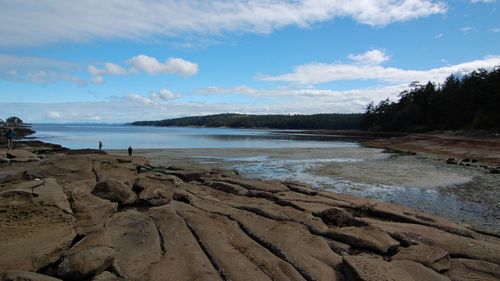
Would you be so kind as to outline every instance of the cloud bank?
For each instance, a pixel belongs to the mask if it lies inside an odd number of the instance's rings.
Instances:
[[[315,23],[328,21],[338,17],[349,17],[359,23],[374,26],[379,26],[445,13],[448,7],[440,0],[366,0],[360,1],[338,0],[304,0],[290,1],[280,0],[236,1],[215,0],[211,1],[191,0],[168,0],[160,1],[128,0],[125,4],[122,0],[54,1],[40,1],[36,0],[10,1],[1,0],[2,13],[0,13],[0,46],[31,46],[62,42],[78,42],[99,39],[119,39],[142,40],[156,35],[177,36],[184,34],[208,34],[216,35],[229,32],[268,33],[283,27],[293,25],[301,27],[307,27]]]
[[[418,70],[404,69],[393,67],[387,67],[379,65],[386,60],[387,56],[378,50],[374,50],[360,55],[350,55],[349,58],[353,60],[353,63],[312,63],[296,66],[292,72],[274,76],[272,75],[260,75],[256,78],[265,81],[291,82],[293,83],[314,85],[337,81],[370,80],[377,80],[386,83],[408,83],[413,81],[428,82],[426,81],[441,82],[449,75],[454,74],[458,76],[462,76],[475,70],[482,68],[490,70],[496,66],[500,65],[500,56],[488,56],[484,58],[463,63],[424,70]]]

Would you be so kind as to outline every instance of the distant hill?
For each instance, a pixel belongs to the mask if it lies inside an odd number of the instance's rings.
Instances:
[[[130,124],[137,126],[162,126],[160,127],[173,126],[186,127],[186,126],[209,127],[251,128],[264,128],[287,129],[319,129],[348,130],[359,129],[364,114],[324,114],[302,115],[253,115],[230,113],[212,115],[188,117],[161,120],[157,121],[138,121]]]

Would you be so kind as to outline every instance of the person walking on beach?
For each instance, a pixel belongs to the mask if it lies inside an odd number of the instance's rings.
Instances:
[[[131,156],[133,151],[132,147],[130,145],[128,148],[128,155]]]
[[[11,128],[7,131],[6,135],[8,148],[9,150],[13,149],[13,141],[16,135],[16,134],[12,128]]]
[[[99,150],[100,152],[102,150],[102,146],[103,146],[101,141],[98,142]]]

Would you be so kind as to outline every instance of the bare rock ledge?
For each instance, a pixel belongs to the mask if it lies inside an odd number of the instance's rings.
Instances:
[[[43,156],[27,150],[10,152],[9,159],[30,159],[30,161],[5,161],[0,163],[0,280],[142,280],[173,280],[177,281],[210,280],[399,280],[419,281],[430,280],[500,280],[500,238],[478,233],[442,218],[398,205],[347,195],[315,190],[302,183],[252,180],[221,170],[180,170],[176,168],[150,166],[144,158],[107,155],[89,150],[79,153],[46,150]]]

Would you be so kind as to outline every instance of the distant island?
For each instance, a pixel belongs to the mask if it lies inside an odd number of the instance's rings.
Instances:
[[[364,117],[364,114],[331,114],[293,115],[256,115],[229,113],[212,115],[188,117],[161,120],[157,121],[137,121],[130,124],[140,126],[159,126],[163,127],[172,126],[188,127],[186,126],[207,127],[219,127],[242,128],[262,128],[285,129],[320,129],[343,130],[355,130],[360,129],[361,123]]]

